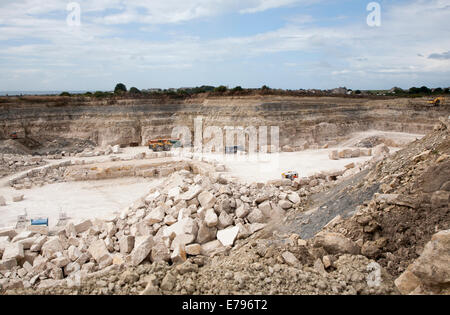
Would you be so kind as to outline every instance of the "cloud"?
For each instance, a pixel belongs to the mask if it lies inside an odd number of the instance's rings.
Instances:
[[[444,60],[450,60],[450,51],[445,52],[440,54],[438,53],[434,53],[428,56],[430,57],[427,58],[431,59]]]
[[[49,84],[56,85],[68,78],[73,82],[82,82],[85,76],[99,77],[118,75],[129,72],[162,71],[191,71],[192,75],[211,72],[208,77],[218,81],[232,64],[237,68],[236,76],[246,76],[249,72],[242,66],[242,62],[255,63],[255,68],[264,68],[263,64],[256,65],[256,59],[277,57],[286,53],[294,53],[299,59],[283,60],[280,56],[280,72],[277,77],[281,78],[295,72],[299,77],[308,73],[307,82],[313,82],[316,77],[330,84],[343,80],[351,79],[357,84],[379,81],[385,84],[391,80],[402,80],[408,82],[417,78],[446,79],[450,74],[449,39],[447,22],[450,18],[450,8],[444,0],[412,1],[407,4],[390,4],[383,7],[382,23],[380,28],[369,28],[363,19],[343,24],[323,26],[310,18],[310,23],[290,23],[269,31],[245,36],[234,36],[204,39],[194,36],[187,31],[182,35],[177,35],[141,38],[131,37],[122,24],[137,25],[131,32],[140,31],[160,33],[167,30],[168,24],[187,22],[195,19],[213,17],[223,13],[250,14],[283,6],[312,3],[307,1],[219,0],[151,0],[110,1],[104,0],[80,1],[82,9],[82,27],[70,29],[65,23],[67,1],[57,0],[38,1],[32,0],[20,0],[13,2],[0,1],[0,64],[3,73],[0,85],[5,86],[17,85],[14,89],[20,88],[20,84],[33,77],[35,84],[40,84],[40,72]],[[164,75],[162,86],[171,80]],[[417,56],[417,50],[429,58]],[[18,81],[9,83],[9,75]],[[302,61],[303,55],[312,56]],[[27,75],[27,68],[34,70]],[[40,2],[45,4],[35,8]]]

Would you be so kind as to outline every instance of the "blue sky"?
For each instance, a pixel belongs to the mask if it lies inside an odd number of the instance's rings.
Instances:
[[[386,89],[395,86],[406,88],[413,86],[450,86],[450,0],[375,1],[381,6],[381,23],[379,27],[370,27],[366,20],[370,13],[366,8],[370,1],[360,0],[92,0],[78,0],[81,14],[81,26],[69,26],[66,21],[68,15],[67,6],[72,1],[56,0],[0,0],[0,91],[33,90],[111,90],[118,81],[139,88],[160,88],[217,85],[252,87],[267,86],[286,89],[315,88],[327,89],[342,86],[354,89]]]

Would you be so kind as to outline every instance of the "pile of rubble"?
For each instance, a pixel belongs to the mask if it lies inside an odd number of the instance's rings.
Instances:
[[[377,164],[364,180],[364,184],[369,186],[375,183],[380,184],[380,192],[370,200],[358,207],[356,214],[348,220],[341,220],[334,225],[328,227],[328,230],[341,233],[358,243],[361,247],[362,254],[375,260],[388,270],[390,274],[397,278],[396,284],[402,294],[441,293],[450,292],[449,280],[450,270],[449,258],[450,248],[450,144],[449,121],[444,119],[434,132]],[[362,187],[353,187],[354,191]]]
[[[46,163],[42,157],[37,157],[29,155],[0,154],[0,178],[38,166],[45,165]]]
[[[340,151],[336,150],[329,151],[329,158],[332,160],[347,159],[368,156],[373,156],[377,160],[383,159],[390,153],[390,149],[384,144],[381,144],[373,148],[344,149]]]
[[[218,252],[229,250],[236,239],[245,238],[264,228],[269,220],[283,215],[284,211],[300,204],[300,198],[297,193],[283,187],[277,188],[270,185],[266,188],[263,184],[245,185],[230,183],[220,176],[215,183],[210,177],[193,174],[184,170],[172,175],[161,187],[123,211],[120,215],[104,220],[86,220],[77,224],[70,223],[63,229],[50,233],[46,227],[37,228],[30,226],[26,231],[16,231],[12,229],[0,232],[1,241],[0,249],[2,257],[0,264],[2,286],[8,288],[20,286],[29,287],[35,285],[42,287],[50,284],[55,285],[65,278],[73,276],[79,272],[90,273],[115,265],[127,264],[137,266],[145,260],[178,263],[185,261],[188,256],[204,255],[208,256]]]

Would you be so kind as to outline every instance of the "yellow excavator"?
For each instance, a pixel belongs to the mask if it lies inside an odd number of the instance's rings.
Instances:
[[[438,106],[443,104],[444,103],[444,99],[443,97],[439,97],[429,101],[427,103],[434,106]]]

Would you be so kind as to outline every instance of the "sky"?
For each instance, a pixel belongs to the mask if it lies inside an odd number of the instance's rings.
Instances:
[[[414,86],[450,87],[450,0],[386,0],[374,1],[380,10],[368,0],[90,0],[67,1],[61,0],[0,0],[0,91],[37,91],[112,90],[118,82],[141,89],[189,87],[205,85],[256,88],[266,85],[272,88],[295,89],[329,89],[342,86],[353,89],[389,89],[395,86],[406,88]]]

